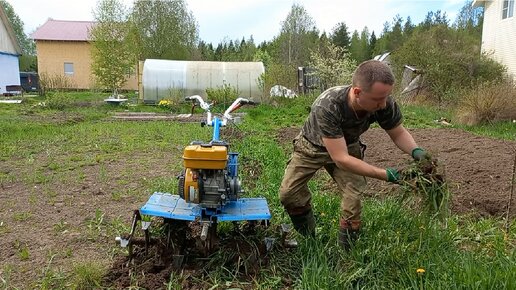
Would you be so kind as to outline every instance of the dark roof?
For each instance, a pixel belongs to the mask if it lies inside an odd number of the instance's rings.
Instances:
[[[89,32],[95,23],[96,22],[90,21],[77,21],[57,20],[49,19],[32,34],[32,38],[35,40],[49,40],[72,41],[90,41]]]

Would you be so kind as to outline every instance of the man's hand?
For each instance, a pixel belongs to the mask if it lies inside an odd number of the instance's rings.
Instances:
[[[422,176],[429,180],[443,181],[443,176],[437,173],[437,161],[434,159],[422,159],[421,161],[417,161],[411,165],[406,167],[398,168],[386,168],[387,181],[393,183],[400,184],[403,182],[410,182],[411,180],[418,179],[418,176]]]
[[[408,181],[415,178],[417,174],[414,170],[409,167],[404,167],[406,168],[386,168],[387,177],[387,181],[390,182],[394,183],[399,184],[403,181]]]
[[[416,148],[412,150],[411,155],[412,156],[414,160],[419,161],[427,159],[431,159],[431,157],[429,153],[425,150],[419,147],[416,147]]]
[[[414,149],[413,149],[411,154],[415,161],[420,171],[424,173],[425,174],[434,174],[437,168],[438,163],[437,159],[432,157],[428,152],[423,149],[419,147],[418,147]]]
[[[387,180],[388,182],[397,183],[401,180],[401,175],[399,171],[397,169],[393,168],[386,168]]]

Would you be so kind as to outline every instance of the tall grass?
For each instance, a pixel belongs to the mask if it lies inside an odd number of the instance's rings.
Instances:
[[[514,225],[508,233],[504,232],[502,221],[491,219],[476,220],[468,217],[446,216],[442,219],[434,219],[427,212],[404,206],[396,196],[385,200],[365,199],[363,217],[365,223],[364,230],[355,248],[349,253],[345,253],[338,247],[337,236],[339,209],[339,198],[321,190],[322,180],[317,178],[308,184],[313,193],[313,203],[318,224],[318,234],[316,239],[301,240],[300,248],[287,254],[281,253],[272,257],[272,270],[266,270],[258,284],[273,285],[278,276],[288,276],[293,282],[294,288],[309,289],[394,289],[407,288],[448,289],[452,288],[463,289],[510,289],[516,286],[516,253],[515,249],[516,229]],[[289,221],[277,199],[277,192],[288,153],[279,147],[271,137],[276,126],[300,126],[304,120],[306,100],[298,100],[276,111],[265,105],[249,113],[250,118],[241,128],[254,131],[252,135],[236,144],[241,154],[259,162],[263,167],[263,172],[251,194],[266,196],[273,212],[273,224]],[[440,126],[432,120],[449,113],[424,109],[420,107],[406,107],[405,111],[408,118],[408,127],[435,127]],[[435,205],[434,210],[441,210],[439,201],[431,200],[427,205]]]
[[[504,232],[503,221],[492,219],[475,219],[465,216],[449,215],[442,220],[430,218],[427,213],[406,206],[395,196],[381,200],[369,198],[364,199],[363,215],[364,229],[354,248],[349,252],[342,251],[338,244],[338,221],[340,210],[338,193],[323,189],[329,178],[325,175],[318,175],[309,183],[317,222],[317,237],[310,240],[297,236],[300,246],[295,249],[284,249],[280,247],[268,254],[269,262],[253,280],[240,281],[234,270],[216,266],[209,270],[200,282],[210,285],[242,285],[258,289],[403,289],[407,288],[428,289],[516,289],[516,223],[512,223],[508,232]],[[114,122],[109,119],[109,113],[118,109],[105,108],[104,117],[89,118],[90,111],[84,109],[85,118],[79,122],[60,124],[32,121],[18,117],[21,110],[0,108],[4,114],[0,118],[0,132],[5,133],[0,140],[0,161],[5,162],[25,162],[29,167],[34,161],[33,155],[44,154],[52,158],[48,161],[56,172],[64,171],[86,162],[100,163],[121,158],[137,158],[138,154],[175,154],[179,156],[184,145],[195,139],[210,140],[210,130],[194,124],[179,124],[171,122]],[[300,127],[307,115],[313,97],[303,97],[296,100],[282,100],[273,105],[264,105],[251,109],[237,129],[243,132],[243,137],[230,140],[232,150],[240,153],[240,173],[247,196],[262,196],[267,198],[273,218],[268,234],[275,237],[278,224],[290,222],[278,199],[278,190],[289,153],[274,140],[278,129],[290,126]],[[85,263],[68,270],[54,267],[49,261],[48,267],[42,270],[42,278],[36,285],[45,289],[75,287],[81,284],[88,288],[96,288],[103,269],[96,264]],[[407,127],[427,127],[438,126],[433,120],[444,113],[419,107],[404,107]],[[468,128],[483,134],[491,133],[503,137],[502,132],[513,130],[508,125],[486,126]],[[174,182],[157,177],[144,185],[150,190],[167,190],[176,186]],[[179,288],[183,279],[189,279],[189,273],[174,273],[168,288]],[[11,265],[8,271],[0,272],[0,285],[9,283],[8,274],[12,276],[13,270]],[[119,221],[113,221],[111,231],[122,227]],[[246,163],[261,170],[257,176]],[[104,221],[100,230],[109,232]],[[74,108],[66,108],[64,112],[73,112]],[[35,109],[34,114],[40,114],[42,109]]]
[[[488,123],[498,121],[516,120],[516,84],[511,81],[501,81],[490,83],[483,83],[472,89],[464,92],[458,106],[458,120],[462,123],[468,125],[475,125]]]

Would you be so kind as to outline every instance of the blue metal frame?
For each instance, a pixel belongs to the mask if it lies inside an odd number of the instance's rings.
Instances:
[[[144,215],[156,216],[179,220],[194,221],[203,217],[203,208],[198,204],[188,203],[177,195],[173,195],[169,193],[155,192],[149,199],[147,203],[140,209],[140,213]],[[267,220],[271,219],[271,214],[269,210],[267,202],[265,198],[241,198],[237,200],[229,202],[218,210],[212,212],[211,217],[216,217],[218,221],[235,221],[258,220]]]
[[[214,117],[213,121],[212,119],[213,129],[214,127],[212,141],[221,141],[219,140],[220,132],[220,128],[222,124],[222,121],[216,117]]]
[[[231,177],[237,177],[238,175],[238,153],[232,152],[230,152],[228,158],[227,168],[228,168],[230,178]]]

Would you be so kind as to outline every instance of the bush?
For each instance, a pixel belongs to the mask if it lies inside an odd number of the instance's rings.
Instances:
[[[480,53],[480,40],[465,33],[446,26],[442,25],[430,29],[417,31],[396,51],[391,55],[396,66],[395,71],[399,80],[404,65],[411,65],[423,71],[425,82],[428,86],[428,95],[441,105],[446,102],[456,104],[458,95],[456,92],[480,82],[488,82],[502,79],[506,68]]]
[[[173,107],[174,102],[170,100],[166,99],[163,99],[159,101],[158,105],[159,107],[167,110],[171,110]]]
[[[68,107],[73,103],[71,101],[64,93],[60,92],[57,92],[53,93],[47,93],[46,101],[45,104],[48,108],[56,110],[63,110]]]
[[[207,88],[206,91],[208,98],[209,101],[219,105],[222,104],[226,107],[231,103],[237,98],[239,97],[239,91],[235,88],[228,84],[224,84],[221,86],[219,86],[215,88]]]
[[[292,65],[284,65],[282,64],[270,63],[265,73],[261,75],[258,81],[258,85],[263,92],[263,96],[262,101],[269,100],[269,93],[272,86],[277,85],[281,85],[288,88],[292,90],[297,90],[297,68]]]
[[[159,101],[158,106],[159,107],[164,109],[168,111],[177,112],[181,111],[181,104],[183,101],[185,94],[185,93],[184,89],[176,88],[169,88],[167,92],[167,96],[163,99]]]
[[[489,82],[483,83],[473,89],[465,91],[461,96],[457,111],[458,122],[468,125],[473,125],[491,122],[495,121],[512,120],[516,119],[516,90],[515,83],[511,81],[503,81],[499,82]]]
[[[310,62],[310,66],[315,69],[315,76],[317,76],[322,86],[320,89],[322,91],[331,87],[339,85],[350,84],[352,80],[352,75],[356,67],[355,63],[351,58],[349,54],[346,50],[329,42],[326,43],[324,48],[312,53],[311,55],[312,61]]]
[[[52,90],[56,90],[71,89],[75,86],[72,80],[68,77],[63,75],[55,74],[42,73],[39,75],[40,89],[41,95],[45,95],[48,91]]]

